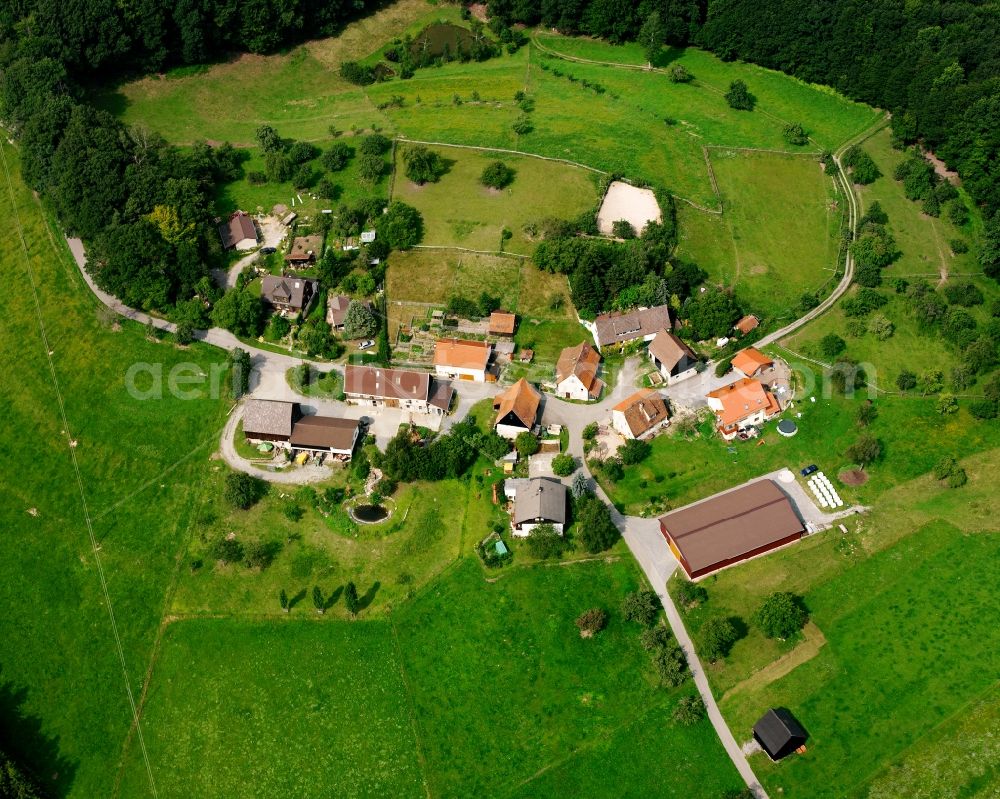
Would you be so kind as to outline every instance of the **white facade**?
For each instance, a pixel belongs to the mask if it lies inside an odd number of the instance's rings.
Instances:
[[[486,378],[486,373],[485,369],[459,367],[439,364],[435,366],[435,375],[441,378],[471,381],[481,383],[485,382]]]
[[[564,531],[562,523],[544,522],[537,523],[524,523],[519,527],[513,524],[511,532],[513,536],[521,538],[527,538],[535,528],[543,524],[550,524],[557,534],[562,535]]]
[[[670,370],[665,364],[661,364],[659,371],[664,378],[668,386],[674,385],[682,381],[698,374],[697,364],[693,365],[688,369],[675,375],[670,375]]]
[[[582,382],[576,374],[572,374],[556,385],[556,393],[559,397],[569,399],[583,401],[587,401],[591,399],[588,389]]]
[[[497,424],[494,431],[500,436],[506,439],[513,440],[521,433],[530,431],[523,427],[505,424]]]

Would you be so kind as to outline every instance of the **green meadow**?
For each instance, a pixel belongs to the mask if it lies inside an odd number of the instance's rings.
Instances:
[[[989,742],[995,715],[998,640],[995,615],[983,610],[990,606],[990,586],[998,580],[998,527],[989,513],[999,450],[995,449],[963,460],[970,482],[962,489],[948,489],[926,474],[884,492],[872,514],[849,520],[847,534],[834,529],[764,558],[706,579],[708,602],[685,615],[694,635],[707,618],[733,614],[745,620],[770,591],[789,590],[803,595],[820,645],[798,638],[783,642],[766,639],[752,626],[727,657],[707,669],[726,718],[739,739],[768,706],[789,706],[810,733],[806,753],[772,765],[762,754],[751,760],[770,792],[790,796],[884,797],[905,795],[918,778],[950,795],[977,796],[1000,761]],[[971,750],[981,755],[942,762],[941,752],[963,753]],[[788,668],[772,671],[780,658],[793,659]]]

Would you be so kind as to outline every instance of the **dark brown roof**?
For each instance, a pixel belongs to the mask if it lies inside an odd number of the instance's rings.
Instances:
[[[296,403],[273,400],[251,399],[246,400],[243,416],[243,426],[244,434],[251,437],[255,434],[262,434],[272,436],[287,437],[291,434],[296,407]]]
[[[724,562],[734,560],[803,531],[804,527],[788,498],[772,480],[761,480],[751,484],[685,507],[667,514],[659,520],[683,556],[691,572],[698,572]]]
[[[662,305],[649,308],[599,315],[594,322],[596,332],[595,339],[598,347],[631,341],[653,335],[660,329],[673,329],[668,305]]]
[[[312,415],[303,417],[293,425],[290,441],[293,447],[314,447],[329,448],[348,451],[352,448],[359,425],[357,420]]]
[[[622,413],[627,424],[634,437],[638,438],[650,430],[666,421],[669,417],[669,412],[662,396],[652,389],[642,389],[615,405],[613,410]]]
[[[649,344],[648,350],[649,354],[669,369],[673,369],[685,356],[692,361],[697,361],[697,356],[687,344],[669,331],[661,329]]]
[[[347,365],[345,369],[345,393],[387,399],[403,400],[404,399],[426,401],[429,397],[431,378],[430,373],[367,366]]]
[[[235,247],[237,243],[245,239],[257,240],[256,229],[252,220],[244,211],[237,211],[230,215],[227,221],[219,225],[219,232],[225,249]]]
[[[268,275],[262,278],[261,295],[264,300],[274,304],[288,305],[295,308],[302,308],[306,302],[308,286],[308,297],[312,294],[311,281],[295,277],[274,276]]]

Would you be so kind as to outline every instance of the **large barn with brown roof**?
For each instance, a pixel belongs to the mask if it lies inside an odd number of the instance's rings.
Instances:
[[[421,413],[443,415],[448,412],[454,392],[450,382],[437,380],[430,373],[350,364],[345,367],[344,392],[347,400],[360,405],[395,408]]]
[[[773,480],[765,479],[712,497],[666,514],[659,519],[660,528],[673,554],[689,577],[694,579],[799,540],[805,531],[804,525],[789,499]]]

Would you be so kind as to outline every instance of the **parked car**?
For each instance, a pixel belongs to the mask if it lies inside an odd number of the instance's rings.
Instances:
[[[268,246],[269,247],[264,247],[260,249],[261,254],[267,255],[272,254],[276,252],[276,248]]]
[[[800,470],[801,476],[806,477],[818,471],[818,465],[812,464]]]
[[[358,346],[358,350],[365,350],[375,346],[375,340],[363,340]]]

